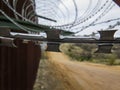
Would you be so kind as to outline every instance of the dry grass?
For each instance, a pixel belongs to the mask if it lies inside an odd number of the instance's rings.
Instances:
[[[39,67],[38,74],[35,85],[34,86],[34,90],[67,90],[69,89],[65,89],[63,82],[61,79],[62,78],[57,75],[59,72],[55,70],[55,68],[51,65],[54,65],[50,62],[48,61],[50,60],[41,60],[40,66]]]

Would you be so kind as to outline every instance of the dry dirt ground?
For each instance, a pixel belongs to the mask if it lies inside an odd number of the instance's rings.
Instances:
[[[59,79],[65,88],[57,89],[53,89],[56,90],[120,90],[120,66],[110,66],[98,64],[96,64],[85,62],[70,61],[68,57],[61,53],[49,52],[47,52],[47,54],[49,58],[49,62],[50,62],[55,73],[54,75]],[[51,90],[49,89],[48,89],[46,90]]]

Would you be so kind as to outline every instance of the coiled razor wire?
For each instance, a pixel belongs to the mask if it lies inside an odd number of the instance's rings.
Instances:
[[[86,9],[83,14],[80,14],[78,4],[76,1],[77,0],[67,0],[70,1],[72,3],[72,7],[74,11],[71,11],[71,6],[70,8],[67,2],[66,4],[64,0],[31,0],[31,2],[33,2],[26,6],[27,2],[28,4],[27,0],[24,1],[24,4],[23,4],[21,13],[17,12],[16,8],[18,4],[18,0],[13,0],[12,6],[9,1],[10,0],[2,0],[8,8],[10,8],[14,13],[16,19],[19,19],[20,16],[22,19],[23,20],[30,22],[34,24],[37,23],[32,21],[32,18],[36,16],[37,17],[39,18],[39,24],[45,25],[51,27],[49,28],[63,29],[67,31],[70,31],[78,33],[82,31],[91,26],[97,25],[95,23],[108,13],[112,8],[114,5],[112,0],[94,0],[97,2],[94,4],[93,5],[94,1],[92,0],[86,0],[89,2],[88,5],[87,7],[86,5]],[[19,27],[24,30],[28,29],[32,31],[35,31],[27,27],[20,25],[9,17],[4,11],[0,10],[1,13],[6,17],[13,23]],[[38,17],[37,14],[40,15],[42,15],[48,18],[54,19],[58,22],[51,22]],[[34,12],[34,10],[27,13],[26,12],[31,6],[35,9],[36,9]],[[90,20],[94,17],[96,17],[91,23]],[[58,6],[61,5],[62,5],[62,8]],[[71,15],[71,12],[73,12],[73,15]],[[85,24],[87,23],[88,25]],[[82,27],[80,26],[83,25]]]

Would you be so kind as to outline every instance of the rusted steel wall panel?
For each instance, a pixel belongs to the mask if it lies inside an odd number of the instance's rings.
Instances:
[[[2,0],[0,0],[0,8],[5,14],[11,18],[13,18],[25,21],[25,19],[27,19],[36,23],[38,23],[38,18],[36,17],[35,6],[35,1],[33,0],[34,1],[28,0],[5,0],[5,2]],[[11,31],[15,32],[28,33],[26,31],[22,30],[18,31],[18,30],[11,29]],[[33,11],[32,14],[29,15],[29,14],[32,10]],[[3,15],[1,16],[5,16],[1,13],[0,12],[0,16]]]
[[[13,11],[9,8],[8,7],[2,0],[0,0],[0,9],[4,11],[8,16],[13,17],[14,17],[14,15]],[[0,15],[2,15],[1,12]],[[13,0],[9,0],[11,1]]]
[[[48,40],[57,39],[59,40],[60,39],[60,35],[61,31],[59,30],[49,30],[51,31],[46,31],[47,37]],[[47,47],[48,46],[46,51],[49,51],[60,52],[59,48],[60,44],[58,43],[59,44],[55,43],[47,43]]]
[[[0,9],[4,11],[7,15],[11,17],[16,18],[15,15],[16,14],[18,18],[19,17],[21,20],[22,18],[17,15],[14,11],[9,8],[12,8],[13,9],[18,13],[24,17],[25,17],[25,14],[27,15],[30,11],[34,11],[34,15],[35,13],[35,5],[34,7],[35,3],[33,2],[30,1],[32,0],[18,0],[16,1],[12,0],[8,0],[8,3],[7,1],[3,2],[4,1],[0,0]],[[9,5],[8,7],[6,3],[10,4]],[[28,9],[27,6],[28,6],[30,5],[30,6]],[[26,17],[28,20],[29,18]],[[14,4],[16,5],[13,5]],[[26,12],[23,12],[24,11]],[[34,17],[35,19],[35,16]],[[36,21],[35,20],[35,22],[36,22]]]
[[[120,0],[112,0],[119,6],[120,6]]]
[[[0,90],[33,90],[33,86],[36,78],[37,72],[38,67],[41,54],[40,46],[39,45],[35,45],[35,43],[31,41],[27,44],[28,43],[23,43],[22,40],[16,40],[15,42],[18,47],[16,48],[1,46],[0,47]]]

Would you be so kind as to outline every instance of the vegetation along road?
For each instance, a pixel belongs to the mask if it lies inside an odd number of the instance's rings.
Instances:
[[[56,69],[58,73],[57,75],[63,79],[64,83],[65,85],[66,83],[66,90],[120,90],[120,66],[109,66],[100,64],[96,64],[85,62],[80,62],[68,60],[70,59],[65,55],[61,53],[49,52],[47,52],[48,58],[49,56],[49,60],[53,65],[55,69]]]

